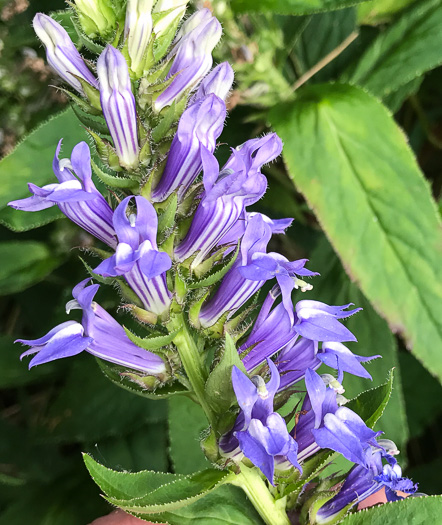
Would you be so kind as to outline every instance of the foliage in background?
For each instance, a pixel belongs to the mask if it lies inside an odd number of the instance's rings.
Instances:
[[[350,7],[347,1],[243,0],[213,1],[212,6],[225,28],[225,40],[216,51],[218,59],[233,59],[237,77],[229,125],[220,142],[240,143],[273,125],[285,141],[285,164],[274,164],[267,173],[272,179],[269,192],[259,206],[279,216],[294,216],[297,220],[283,249],[287,255],[307,255],[323,277],[313,292],[316,298],[341,304],[351,301],[365,308],[365,314],[349,319],[349,328],[359,335],[358,351],[367,355],[380,352],[385,359],[371,363],[369,370],[380,384],[393,364],[396,368],[394,395],[379,425],[403,448],[407,442],[411,470],[417,474],[422,492],[441,493],[440,479],[430,477],[442,455],[437,437],[440,426],[440,385],[432,376],[442,377],[440,238],[436,206],[431,198],[440,199],[442,153],[442,71],[435,68],[442,63],[442,8],[439,1],[375,0]],[[197,436],[184,430],[203,428],[199,411],[188,399],[170,402],[168,423],[164,404],[135,398],[107,382],[91,359],[84,358],[28,372],[11,343],[19,335],[35,338],[58,322],[71,289],[83,276],[79,257],[93,240],[69,223],[50,210],[36,214],[12,213],[4,207],[9,200],[24,197],[26,180],[42,185],[52,179],[51,164],[54,144],[62,132],[68,150],[85,136],[70,108],[39,128],[0,164],[0,257],[0,283],[2,326],[1,364],[0,525],[28,522],[82,524],[108,510],[78,460],[80,451],[92,451],[102,464],[133,470],[145,468],[182,473],[198,470],[184,461],[180,451],[187,450],[186,459],[201,458]],[[16,14],[18,2],[3,2],[1,18],[0,97],[3,154],[9,152],[15,141],[61,108],[63,101],[58,91],[45,89],[50,73],[45,67],[29,22],[34,12],[61,9],[64,2],[37,1]],[[368,380],[348,376],[345,386],[349,397],[372,386]],[[236,506],[246,505],[241,493],[227,487]],[[70,494],[74,491],[87,505],[73,506]],[[186,428],[179,427],[175,413],[186,413]],[[419,169],[408,146],[407,137],[418,160]],[[102,306],[112,308],[112,298]],[[338,258],[348,262],[344,269]]]

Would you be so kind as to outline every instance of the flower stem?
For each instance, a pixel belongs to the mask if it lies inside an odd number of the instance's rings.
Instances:
[[[248,498],[267,525],[291,525],[285,509],[286,497],[275,500],[269,491],[257,468],[254,467],[250,468],[241,463],[241,471],[230,483],[238,486],[243,489]]]
[[[213,411],[207,400],[205,392],[205,385],[207,378],[207,372],[203,362],[203,358],[200,353],[194,339],[189,331],[183,314],[181,313],[173,317],[169,325],[175,329],[182,328],[176,336],[173,341],[177,349],[185,371],[197,399],[203,409],[210,424],[214,426],[215,419]]]

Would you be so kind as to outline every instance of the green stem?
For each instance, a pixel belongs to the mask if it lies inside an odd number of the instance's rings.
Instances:
[[[215,418],[212,408],[208,402],[205,392],[205,384],[207,379],[207,375],[203,360],[194,339],[188,330],[184,315],[181,313],[174,317],[170,324],[175,327],[174,329],[182,328],[173,341],[177,349],[187,376],[197,399],[204,411],[210,424],[214,427]]]
[[[257,468],[250,468],[241,463],[241,471],[230,483],[241,487],[264,521],[268,525],[291,525],[285,509],[286,497],[275,500],[269,491]]]

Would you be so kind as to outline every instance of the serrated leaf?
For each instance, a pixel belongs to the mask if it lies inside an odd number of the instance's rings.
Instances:
[[[15,232],[22,232],[31,230],[61,219],[65,218],[65,216],[56,205],[54,207],[39,211],[30,213],[22,210],[18,210],[8,207],[3,208],[0,212],[0,224]]]
[[[134,334],[128,329],[124,327],[126,334],[131,341],[138,346],[144,349],[149,350],[157,350],[171,343],[178,333],[180,332],[181,328],[170,333],[166,335],[151,336],[143,338],[138,336]]]
[[[157,143],[163,139],[167,135],[170,130],[172,125],[176,120],[176,101],[173,101],[171,105],[167,108],[162,116],[160,121],[155,127],[152,131],[152,137],[153,141]]]
[[[221,414],[230,408],[231,405],[235,402],[236,398],[231,381],[232,367],[235,366],[245,373],[247,373],[237,351],[236,346],[231,336],[227,332],[226,336],[224,350],[218,363],[208,377],[205,387],[206,393],[215,412]]]
[[[368,0],[259,0],[259,2],[252,0],[231,0],[231,5],[233,10],[238,13],[249,12],[269,12],[281,14],[302,15],[312,14],[325,11],[331,11],[348,7]]]
[[[381,525],[397,523],[421,525],[435,524],[439,522],[442,511],[442,496],[437,496],[415,497],[411,497],[395,502],[387,503],[357,512],[346,517],[341,523],[344,525]]]
[[[383,97],[426,72],[436,67],[442,63],[442,5],[440,0],[425,0],[416,3],[414,7],[403,14],[400,19],[385,31],[381,32],[361,57],[358,57],[357,64],[342,76],[342,81],[363,86],[376,96]]]
[[[149,514],[148,518],[150,522],[174,525],[194,525],[197,523],[211,525],[263,525],[263,521],[253,506],[240,488],[230,485],[223,485],[192,504],[172,512],[157,514]]]
[[[110,136],[109,130],[105,121],[104,118],[98,115],[93,115],[82,110],[81,108],[74,104],[72,104],[72,108],[76,116],[81,123],[88,128],[98,133]]]
[[[382,415],[392,394],[394,373],[392,368],[385,384],[366,391],[360,394],[345,406],[357,413],[365,422],[370,428],[374,427],[376,423]]]
[[[161,214],[159,214],[158,221],[158,234],[159,236],[174,225],[174,221],[177,209],[177,203],[178,201],[176,192],[174,193],[166,200],[166,205]]]
[[[131,178],[126,178],[114,176],[109,174],[102,169],[91,159],[91,164],[94,172],[101,181],[108,186],[121,189],[134,189],[139,186],[139,181]]]
[[[83,454],[83,459],[88,470],[91,476],[95,482],[107,496],[117,498],[129,499],[141,497],[150,491],[154,491],[163,485],[184,477],[176,474],[156,472],[147,470],[134,473],[122,471],[116,471],[106,467],[97,462],[89,454]]]
[[[384,22],[390,19],[394,15],[411,4],[415,2],[415,0],[372,0],[358,6],[358,22],[361,24],[376,24]]]
[[[220,281],[231,268],[235,262],[237,258],[239,253],[240,247],[239,243],[234,253],[229,260],[214,266],[212,270],[204,277],[198,281],[190,282],[187,287],[190,289],[197,289],[207,287],[212,285]]]
[[[304,89],[297,100],[288,104],[282,104],[270,112],[270,120],[285,143],[284,156],[291,176],[315,212],[323,228],[341,259],[346,270],[379,312],[386,318],[394,331],[402,333],[413,352],[433,374],[442,379],[442,318],[439,314],[442,297],[442,267],[440,263],[440,220],[428,186],[421,173],[402,133],[386,110],[377,100],[358,88],[345,85],[319,85]]]
[[[85,133],[75,116],[71,108],[54,116],[31,132],[10,154],[0,161],[0,177],[2,181],[0,188],[0,213],[5,210],[9,201],[30,196],[26,183],[31,182],[39,186],[43,186],[56,181],[52,168],[52,163],[58,141],[64,136],[62,152],[65,156],[69,156],[73,147],[80,141],[85,139]],[[18,229],[24,231],[59,218],[60,214],[49,211],[48,220],[44,221],[46,210],[39,212],[24,212],[16,211],[21,217]],[[5,211],[6,215],[5,222],[7,226],[9,213]]]
[[[141,514],[147,514],[173,511],[186,506],[194,502],[203,497],[211,491],[225,483],[234,475],[228,471],[223,471],[215,469],[209,469],[187,476],[180,477],[151,491],[145,490],[144,495],[140,497],[130,499],[109,497],[108,501],[124,510]]]

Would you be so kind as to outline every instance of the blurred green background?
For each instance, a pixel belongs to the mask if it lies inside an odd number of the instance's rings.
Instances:
[[[230,103],[231,111],[218,153],[222,161],[230,153],[226,145],[235,146],[263,132],[273,123],[285,141],[285,158],[267,168],[269,191],[256,208],[274,217],[296,217],[287,237],[276,239],[274,247],[289,257],[309,257],[310,268],[321,273],[308,297],[335,304],[353,302],[365,310],[346,324],[360,340],[351,350],[364,355],[382,354],[384,358],[367,365],[375,380],[345,377],[348,398],[385,381],[389,369],[395,366],[395,386],[392,399],[378,426],[401,447],[401,461],[423,493],[442,493],[442,412],[440,378],[442,341],[430,338],[431,332],[419,314],[425,306],[439,321],[442,312],[420,298],[401,317],[410,327],[396,326],[395,307],[386,308],[381,288],[396,276],[380,265],[375,276],[367,265],[348,255],[348,249],[376,255],[379,245],[343,235],[353,221],[362,221],[357,201],[347,209],[348,224],[328,215],[327,199],[338,208],[348,207],[350,186],[339,182],[340,167],[332,164],[339,145],[329,144],[330,134],[321,132],[321,118],[333,119],[344,128],[342,148],[349,148],[360,130],[370,130],[358,149],[348,153],[358,164],[380,157],[385,136],[398,179],[387,180],[388,166],[376,165],[372,174],[366,169],[365,189],[377,197],[379,215],[396,206],[405,211],[397,226],[392,218],[387,235],[399,237],[401,227],[410,244],[407,286],[422,287],[424,295],[437,286],[414,261],[431,243],[416,221],[427,213],[421,205],[423,179],[413,186],[418,169],[406,158],[404,137],[395,137],[394,119],[406,136],[436,201],[440,202],[442,179],[442,67],[442,8],[439,1],[376,0],[345,8],[348,2],[329,2],[345,9],[311,14],[307,2],[238,0],[193,3],[212,7],[223,23],[225,38],[215,51],[215,59],[232,61],[237,75]],[[87,248],[96,241],[52,210],[34,214],[11,213],[5,206],[9,200],[26,196],[26,181],[51,180],[51,158],[58,138],[65,137],[65,154],[86,135],[71,113],[66,97],[54,87],[61,84],[44,62],[44,53],[31,28],[34,13],[65,9],[63,0],[4,0],[0,2],[0,156],[10,156],[0,163],[0,304],[1,326],[0,369],[0,525],[87,523],[110,510],[84,468],[79,452],[90,452],[104,465],[130,470],[149,469],[193,472],[203,464],[197,438],[204,425],[199,411],[185,400],[150,402],[119,389],[106,380],[92,357],[86,355],[46,365],[28,372],[26,362],[19,362],[20,347],[12,342],[18,337],[37,338],[65,319],[64,307],[73,286],[87,275],[78,256],[88,260]],[[415,331],[430,334],[423,343],[416,343],[416,356],[407,350],[405,340],[413,339]],[[109,289],[99,300],[104,307],[116,313],[115,297]],[[24,137],[51,116],[68,111],[38,130],[13,153]],[[341,91],[332,83],[339,80],[361,87]],[[320,104],[314,125],[309,115],[310,104]],[[284,105],[295,88],[299,89],[299,98]],[[324,191],[322,198],[309,180],[316,181]],[[325,112],[328,102],[335,112]],[[379,100],[388,108],[383,114]],[[406,230],[407,216],[412,225]]]

